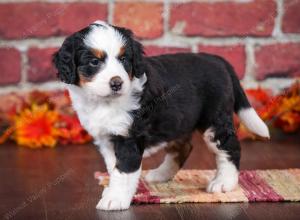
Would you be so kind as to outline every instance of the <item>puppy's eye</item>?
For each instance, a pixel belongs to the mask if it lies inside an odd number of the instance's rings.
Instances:
[[[124,56],[119,57],[119,60],[122,62],[126,61],[126,56],[122,55]]]
[[[100,64],[100,60],[96,58],[93,58],[89,63],[90,66],[95,67],[99,65]]]

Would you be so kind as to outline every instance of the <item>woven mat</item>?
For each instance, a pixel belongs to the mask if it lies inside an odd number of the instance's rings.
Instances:
[[[142,177],[140,181],[137,192],[133,199],[133,203],[174,203],[197,202],[268,202],[291,201],[300,201],[300,169],[295,169],[277,170],[248,170],[240,172],[239,181],[239,186],[234,191],[225,193],[207,193],[205,190],[208,181],[214,177],[215,171],[213,170],[180,170],[171,182],[151,184],[144,181]],[[95,172],[95,178],[99,180],[99,184],[106,187],[109,181],[107,173]],[[144,171],[143,175],[147,172],[148,171]]]

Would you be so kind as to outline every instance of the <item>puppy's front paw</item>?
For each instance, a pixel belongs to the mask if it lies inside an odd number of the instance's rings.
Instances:
[[[101,200],[98,203],[96,207],[97,209],[104,210],[124,210],[129,208],[131,202],[131,198],[127,195],[122,194],[124,193],[119,193],[113,192],[109,189],[111,188],[105,188],[105,190],[103,191]]]
[[[207,192],[213,193],[218,192],[227,192],[231,191],[237,186],[238,182],[238,175],[230,176],[218,175],[220,176],[216,176],[208,185],[207,188]]]

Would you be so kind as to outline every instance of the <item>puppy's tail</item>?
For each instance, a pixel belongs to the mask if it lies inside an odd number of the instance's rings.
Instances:
[[[258,115],[254,109],[250,104],[246,95],[242,88],[233,68],[228,62],[224,60],[227,69],[230,74],[232,81],[234,92],[235,100],[234,109],[235,113],[237,113],[242,123],[252,132],[262,137],[270,139],[269,129],[263,121]]]

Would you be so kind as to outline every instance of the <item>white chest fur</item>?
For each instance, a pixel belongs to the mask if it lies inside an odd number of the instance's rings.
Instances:
[[[133,119],[130,114],[131,111],[140,108],[139,102],[140,98],[136,96],[130,94],[119,97],[112,100],[108,102],[103,100],[103,98],[88,94],[83,90],[77,86],[69,85],[68,88],[72,102],[74,108],[78,115],[80,121],[82,125],[94,139],[100,139],[109,135],[119,135],[126,136],[128,135],[128,131],[133,121]],[[140,80],[137,79],[133,84],[132,91],[141,91],[143,85],[145,81],[144,79]]]
[[[108,103],[102,102],[96,99],[98,97],[86,97],[82,94],[80,94],[71,89],[70,94],[73,104],[73,106],[78,115],[80,121],[82,125],[94,139],[111,134],[116,135],[122,135],[126,136],[128,134],[128,130],[133,120],[129,113],[130,109],[127,103],[122,104],[123,100],[119,100],[114,102]],[[137,106],[130,106],[135,108]],[[135,105],[137,103],[131,103]]]
[[[124,109],[120,109],[120,108],[108,105],[104,105],[90,106],[83,103],[83,107],[79,104],[74,104],[74,107],[76,110],[81,123],[84,127],[89,133],[91,135],[96,139],[98,137],[105,136],[109,134],[118,135],[128,135],[128,130],[132,122],[132,119],[129,113]]]

